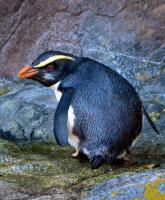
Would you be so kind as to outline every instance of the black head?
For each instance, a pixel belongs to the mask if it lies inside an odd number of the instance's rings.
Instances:
[[[77,58],[74,56],[73,55],[55,51],[48,51],[39,55],[33,62],[31,66],[24,67],[18,74],[19,77],[22,78],[26,78],[36,80],[42,84],[48,87],[64,79],[73,69],[75,65]]]

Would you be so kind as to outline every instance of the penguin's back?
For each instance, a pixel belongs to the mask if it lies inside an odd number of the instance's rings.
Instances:
[[[71,104],[73,108],[75,116],[75,120],[73,130],[76,135],[80,138],[80,141],[89,141],[89,146],[92,145],[93,140],[95,144],[102,144],[114,146],[117,144],[120,146],[130,146],[133,141],[139,134],[141,130],[142,122],[142,105],[139,97],[134,89],[127,80],[111,69],[101,64],[87,58],[74,72],[64,79],[63,83],[62,83],[64,87],[73,87],[75,91],[73,97]]]
[[[141,101],[138,95],[135,90],[129,82],[115,71],[111,69],[106,66],[95,61],[89,59],[85,59],[85,61],[72,73],[66,78],[64,80],[62,84],[65,87],[73,87],[75,92],[74,93],[73,99],[72,103],[77,104],[81,104],[83,108],[87,107],[92,109],[94,113],[95,109],[103,109],[107,108],[112,109],[113,107],[118,108],[127,107],[127,109],[132,108],[137,108],[142,106]]]

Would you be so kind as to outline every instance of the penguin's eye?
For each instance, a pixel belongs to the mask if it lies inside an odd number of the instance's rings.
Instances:
[[[49,65],[47,68],[48,71],[53,71],[54,70],[54,66],[53,65]]]

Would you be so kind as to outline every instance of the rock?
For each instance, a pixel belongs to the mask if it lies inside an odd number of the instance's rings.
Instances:
[[[1,199],[6,200],[12,200],[17,199],[22,200],[30,198],[31,195],[26,193],[27,192],[20,191],[22,192],[18,191],[18,190],[15,186],[14,184],[4,181],[0,180],[0,189]]]
[[[151,0],[145,1],[117,0],[115,1],[111,0],[95,1],[80,0],[76,1],[70,0],[68,1],[64,0],[46,1],[42,0],[38,1],[31,0],[27,1],[16,0],[13,2],[7,1],[1,1],[0,14],[0,27],[3,27],[0,32],[0,65],[1,73],[7,75],[13,75],[26,64],[30,64],[38,54],[49,49],[58,50],[69,52],[79,55],[86,55],[89,57],[96,57],[96,54],[101,54],[99,61],[107,59],[110,66],[112,60],[107,58],[107,54],[115,56],[115,61],[118,62],[122,55],[130,59],[130,67],[136,59],[152,62],[156,66],[159,64],[164,65],[165,56],[164,52],[165,40],[164,31],[165,33],[165,23],[164,14],[165,8],[164,1],[160,0],[153,1]]]
[[[97,186],[93,187],[83,199],[84,200],[93,200],[98,199],[115,200],[136,199],[159,199],[163,200],[165,197],[165,173],[164,169],[159,171],[155,170],[153,171],[148,171],[140,173],[135,174],[130,176],[130,175],[119,176],[116,178],[109,180],[97,185]]]
[[[38,84],[32,84],[27,81],[27,85],[19,83],[19,84],[13,83],[13,90],[5,95],[1,96],[0,101],[0,136],[7,139],[22,142],[29,142],[33,141],[42,142],[55,142],[53,131],[53,119],[56,107],[56,103],[53,92],[49,89],[45,88]]]
[[[64,199],[68,200],[87,199],[107,199],[112,197],[115,199],[130,199],[133,197],[149,197],[149,195],[156,200],[158,195],[164,195],[165,192],[164,187],[165,180],[164,159],[163,157],[159,159],[157,158],[138,157],[132,156],[132,161],[119,166],[114,166],[106,164],[95,170],[91,170],[88,160],[80,160],[70,157],[74,150],[71,148],[62,148],[55,144],[33,144],[35,143],[20,145],[13,142],[2,139],[0,139],[0,199],[7,200],[22,199],[26,200],[30,199],[37,200],[48,199],[55,200]],[[148,164],[157,163],[157,168],[148,171]],[[154,192],[150,194],[150,187],[154,188]]]
[[[49,191],[49,194],[45,195],[39,195],[41,196],[31,193],[32,192],[25,190],[27,189],[20,189],[17,185],[10,183],[6,181],[0,181],[0,191],[1,199],[6,200],[30,200],[28,199],[35,200],[57,200],[61,199],[70,200],[75,200],[77,199],[77,195],[73,193],[73,194],[68,192],[66,193],[63,191],[59,189],[55,189],[51,191]]]

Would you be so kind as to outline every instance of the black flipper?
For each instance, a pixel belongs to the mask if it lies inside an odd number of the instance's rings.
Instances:
[[[149,123],[153,129],[157,134],[160,134],[156,126],[152,120],[147,112],[143,106],[143,108],[144,114]]]
[[[61,146],[65,146],[69,145],[68,140],[67,124],[68,118],[68,111],[72,98],[73,93],[73,89],[71,88],[69,88],[64,91],[63,92],[62,96],[59,103],[58,104],[55,114],[54,121],[54,133],[57,143]]]
[[[97,155],[93,156],[90,160],[91,165],[91,169],[97,169],[102,163],[103,165],[104,159],[102,155],[101,155]]]

